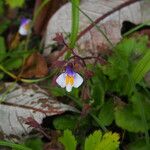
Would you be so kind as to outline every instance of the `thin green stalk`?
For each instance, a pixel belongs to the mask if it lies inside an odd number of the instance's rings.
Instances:
[[[76,6],[84,16],[88,18],[91,23],[94,24],[95,28],[103,35],[110,45],[112,47],[114,47],[112,42],[111,42],[107,36],[100,28],[97,24],[95,24],[93,20],[83,11],[77,6]]]
[[[24,145],[12,143],[7,141],[4,141],[0,140],[0,145],[3,146],[14,148],[18,150],[33,150],[24,146]]]
[[[7,70],[1,65],[0,66],[0,70],[1,70],[8,75],[14,79],[18,78],[13,74]]]
[[[72,22],[71,31],[70,42],[69,46],[70,48],[74,48],[76,43],[77,37],[79,26],[79,11],[77,7],[75,6],[79,6],[79,0],[71,0],[72,6]]]
[[[95,114],[91,112],[89,113],[90,115],[100,127],[104,132],[107,132],[107,128],[103,126],[99,120],[95,115]],[[82,103],[79,101],[79,98],[78,100],[72,96],[67,94],[65,95],[68,96],[70,98],[82,109],[83,107]]]
[[[19,80],[25,83],[36,83],[44,80],[50,77],[52,75],[48,75],[48,76],[42,78],[36,79],[24,79],[22,78]]]
[[[127,36],[132,33],[136,31],[146,25],[149,25],[150,27],[150,21],[148,21],[146,22],[141,24],[130,30],[123,35],[123,37]]]
[[[16,83],[16,81],[12,83],[7,87],[7,88],[5,92],[0,96],[0,103],[4,102],[9,92],[12,91]]]

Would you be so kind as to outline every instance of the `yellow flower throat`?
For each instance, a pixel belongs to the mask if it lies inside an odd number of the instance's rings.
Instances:
[[[68,76],[67,74],[66,79],[66,85],[70,84],[71,85],[75,84],[74,83],[74,77],[72,76]]]

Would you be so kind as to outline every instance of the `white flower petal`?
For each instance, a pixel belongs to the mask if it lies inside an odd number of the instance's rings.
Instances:
[[[74,87],[70,84],[67,84],[66,86],[66,90],[67,92],[71,92],[72,91],[72,87]]]
[[[66,73],[61,73],[63,74],[60,74],[56,80],[57,84],[61,86],[62,88],[66,87],[66,80],[65,82]]]
[[[18,32],[19,32],[19,34],[24,36],[28,34],[28,32],[25,28],[24,25],[21,25]]]
[[[83,79],[77,72],[74,77],[74,82],[73,87],[77,88],[83,83]]]

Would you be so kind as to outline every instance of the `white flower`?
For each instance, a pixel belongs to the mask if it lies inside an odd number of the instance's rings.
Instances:
[[[59,75],[57,79],[56,80],[57,84],[61,86],[63,88],[67,87],[66,88],[66,89],[68,92],[72,92],[71,91],[73,87],[77,88],[83,83],[83,79],[78,73],[74,72],[72,68],[68,66],[66,69],[66,72],[63,73]]]
[[[24,36],[28,34],[30,29],[31,21],[30,19],[23,18],[21,21],[20,28],[19,26],[19,31],[18,31],[20,35]]]

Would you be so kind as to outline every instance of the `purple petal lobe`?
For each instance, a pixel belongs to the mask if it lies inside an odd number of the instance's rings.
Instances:
[[[68,67],[67,65],[66,70],[67,75],[72,76],[76,75],[75,74],[75,73],[71,67],[69,65]]]

